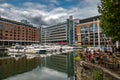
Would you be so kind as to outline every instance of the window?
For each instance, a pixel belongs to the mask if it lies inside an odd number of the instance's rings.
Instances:
[[[5,34],[5,36],[8,36],[8,34]]]
[[[88,41],[88,34],[82,34],[81,36],[82,42]]]
[[[6,26],[5,31],[8,32],[8,27],[7,28]]]
[[[2,30],[3,25],[1,23],[0,26],[0,30]]]
[[[0,39],[2,35],[2,29],[3,25],[1,23],[0,26]]]
[[[10,33],[12,33],[12,27],[10,27]]]
[[[95,24],[91,24],[90,27],[90,32],[93,33],[98,31],[97,25]]]
[[[16,26],[14,26],[14,31],[16,31]]]
[[[80,30],[82,35],[82,33],[87,33],[88,29],[86,26],[82,26]]]
[[[23,34],[24,33],[24,29],[22,29]]]

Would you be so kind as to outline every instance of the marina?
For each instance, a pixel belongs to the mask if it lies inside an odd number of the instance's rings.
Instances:
[[[29,53],[29,52],[25,52],[25,50],[23,50],[24,52],[22,52],[22,50],[18,50],[21,49],[21,47],[15,48],[12,47],[12,49],[9,49],[8,48],[6,49],[8,53],[7,55],[9,56],[5,58],[2,58],[0,60],[2,63],[0,64],[0,68],[2,70],[2,72],[0,72],[1,73],[1,79],[8,78],[9,79],[9,77],[14,77],[15,76],[16,77],[15,75],[22,75],[24,72],[27,72],[29,74],[29,71],[33,70],[34,73],[34,69],[36,70],[36,69],[41,69],[39,71],[41,70],[44,69],[43,71],[45,70],[48,70],[49,73],[49,70],[51,70],[52,68],[53,72],[56,72],[61,74],[61,73],[67,75],[64,78],[66,78],[65,80],[70,78],[68,78],[72,76],[72,78],[74,78],[74,68],[72,68],[73,70],[71,70],[71,67],[73,66],[74,63],[72,64],[70,62],[71,62],[71,60],[73,60],[73,62],[74,62],[74,59],[73,56],[72,57],[70,55],[73,55],[72,51],[73,52],[73,48],[68,46],[68,47],[61,47],[60,45],[58,49],[58,46],[54,46],[54,48],[51,48],[49,49],[49,46],[45,46],[43,50],[43,47],[41,48],[36,47],[37,49],[35,51],[38,51],[36,53],[34,52]],[[8,68],[8,72],[6,72],[6,70]],[[22,49],[25,49],[25,48],[22,48]],[[6,65],[7,67],[4,67]],[[71,74],[71,72],[73,73]],[[40,74],[42,74],[41,72]],[[60,78],[58,77],[58,79]],[[46,78],[45,80],[47,80]],[[36,68],[39,67],[39,68]],[[13,51],[12,50],[13,49]],[[17,49],[15,50],[15,49]],[[8,60],[10,60],[8,61]],[[8,67],[8,66],[10,66]],[[69,72],[69,71],[71,71]],[[44,74],[44,72],[43,73]],[[57,48],[56,47],[57,47]],[[8,50],[7,49],[8,49]],[[34,49],[33,50],[34,50]],[[38,49],[38,50],[37,50]],[[71,58],[71,59],[70,59]],[[4,62],[3,62],[4,61]],[[12,68],[11,68],[12,67]],[[15,67],[16,67],[16,68]],[[31,73],[31,72],[30,72]],[[6,74],[6,75],[5,74]],[[41,77],[42,78],[42,77]]]
[[[14,56],[16,54],[22,55],[23,53],[23,55],[28,54],[26,55],[36,54],[40,54],[41,57],[46,56],[55,55],[56,54],[65,53],[73,51],[73,47],[67,46],[55,45],[49,46],[51,45],[42,45],[34,44],[26,46],[22,46],[17,44],[9,48],[7,48],[8,51],[8,55],[13,55]]]

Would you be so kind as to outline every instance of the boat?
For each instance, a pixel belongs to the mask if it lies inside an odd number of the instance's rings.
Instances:
[[[16,53],[14,52],[18,53],[22,53],[25,52],[25,47],[21,45],[16,44],[16,45],[11,46],[13,47],[7,48],[8,50],[8,52],[11,52]]]

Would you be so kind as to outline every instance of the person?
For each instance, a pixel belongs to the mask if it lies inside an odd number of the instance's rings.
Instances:
[[[118,46],[118,52],[120,52],[120,46]]]
[[[103,63],[107,62],[108,60],[107,55],[108,54],[104,53],[103,58]]]
[[[106,47],[104,49],[105,53],[109,52],[108,51]]]
[[[62,52],[62,46],[59,51]]]
[[[99,61],[98,61],[101,65],[103,62],[103,58],[102,54],[99,54]]]
[[[81,51],[80,54],[79,54],[82,59],[83,57],[83,53]]]

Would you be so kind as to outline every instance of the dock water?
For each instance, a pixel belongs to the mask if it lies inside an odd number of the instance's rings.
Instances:
[[[21,57],[17,59],[16,59],[13,57],[1,57],[0,60],[0,80],[7,78],[11,76],[13,76],[17,74],[23,73],[31,70],[35,68],[39,65],[40,61],[40,57],[26,58],[28,57],[25,56]]]

